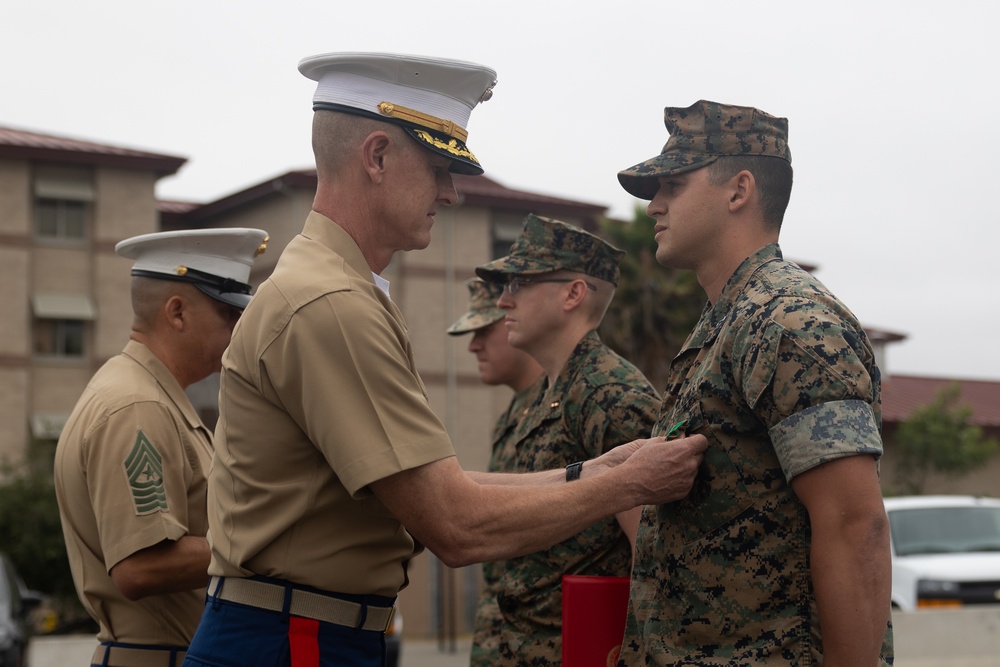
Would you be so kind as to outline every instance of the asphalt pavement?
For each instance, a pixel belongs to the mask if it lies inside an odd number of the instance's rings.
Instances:
[[[97,642],[91,635],[79,636],[78,635],[38,637],[32,640],[27,667],[83,667],[88,665]],[[401,654],[400,667],[467,667],[471,641],[467,638],[442,642],[436,640],[408,639],[403,641]]]

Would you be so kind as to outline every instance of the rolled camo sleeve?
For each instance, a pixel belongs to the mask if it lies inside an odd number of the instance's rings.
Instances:
[[[862,400],[844,400],[828,402],[813,406],[792,415],[768,430],[787,481],[791,481],[794,476],[831,460],[849,456],[867,454],[880,459],[883,451],[881,439],[870,405]]]

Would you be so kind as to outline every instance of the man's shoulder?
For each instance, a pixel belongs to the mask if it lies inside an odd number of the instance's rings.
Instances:
[[[660,404],[659,394],[641,371],[633,364],[599,340],[590,342],[583,354],[575,353],[561,379],[566,413],[575,414],[581,410],[590,413],[601,412],[616,412],[626,405],[629,412],[644,412],[654,419]]]
[[[782,259],[774,259],[760,265],[750,276],[743,290],[744,297],[760,301],[786,298],[811,297],[817,294],[830,294],[820,280],[793,262]]]
[[[787,330],[811,330],[819,322],[835,323],[839,326],[846,325],[852,328],[858,327],[856,318],[846,305],[817,278],[794,263],[784,260],[776,260],[764,264],[751,276],[744,287],[742,303],[739,308],[744,319],[766,320],[776,322]]]
[[[88,385],[84,396],[102,404],[110,411],[138,402],[163,400],[164,393],[151,371],[138,360],[124,354],[119,354],[107,361],[94,375]]]
[[[598,339],[588,346],[585,354],[573,356],[577,367],[577,374],[582,381],[591,387],[598,387],[606,385],[622,385],[629,386],[644,392],[653,392],[652,386],[639,368]]]
[[[127,357],[119,355],[105,364],[91,380],[70,416],[60,440],[61,446],[69,446],[62,443],[89,441],[94,433],[100,432],[115,424],[127,423],[147,428],[164,419],[171,423],[183,417],[155,380],[139,364]]]
[[[328,293],[352,289],[352,272],[343,256],[322,244],[303,236],[297,236],[285,248],[272,273],[259,288],[254,298],[260,297],[262,301],[270,301],[277,296],[293,310]]]

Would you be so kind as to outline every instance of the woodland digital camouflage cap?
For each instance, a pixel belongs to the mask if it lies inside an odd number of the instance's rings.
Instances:
[[[504,286],[498,283],[488,283],[476,277],[466,282],[469,293],[469,310],[456,321],[446,330],[449,335],[458,335],[478,330],[497,322],[505,317],[505,312],[497,306],[497,302],[501,295]]]
[[[791,155],[787,145],[788,121],[751,107],[742,107],[701,100],[687,108],[665,107],[664,122],[670,136],[659,155],[620,172],[618,178],[624,189],[637,198],[651,201],[659,187],[658,177],[691,171],[707,166],[721,156],[774,156],[791,162]]]
[[[507,256],[476,268],[477,275],[488,282],[505,282],[510,274],[536,274],[562,270],[575,271],[610,282],[617,286],[620,274],[619,263],[625,252],[613,246],[596,236],[565,222],[528,214],[518,237]]]

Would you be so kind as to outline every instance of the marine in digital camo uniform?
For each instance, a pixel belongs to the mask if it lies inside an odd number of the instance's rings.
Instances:
[[[703,433],[710,442],[692,494],[681,501],[646,508],[639,531],[621,666],[849,665],[856,667],[893,664],[888,595],[888,537],[877,477],[877,460],[881,455],[880,376],[869,340],[855,316],[813,276],[782,257],[776,238],[792,183],[786,121],[755,109],[701,101],[687,108],[666,108],[665,121],[670,137],[661,154],[618,175],[625,190],[650,202],[647,212],[656,219],[657,258],[663,264],[694,269],[710,298],[702,316],[671,366],[655,434],[683,420],[687,433]],[[787,171],[787,189],[778,211],[769,218],[762,197],[768,170]],[[735,161],[729,156],[759,156],[756,163]],[[713,276],[708,266],[731,268]]]
[[[469,293],[469,310],[446,330],[449,335],[456,336],[473,333],[468,349],[477,357],[481,382],[489,385],[504,384],[515,392],[508,406],[495,423],[491,438],[491,455],[487,469],[492,472],[507,470],[499,457],[518,424],[525,416],[541,385],[542,369],[529,354],[510,346],[503,323],[505,312],[496,305],[504,286],[474,278],[466,282]],[[500,563],[483,563],[484,590],[478,601],[470,660],[470,667],[490,667],[497,664],[500,632],[502,617],[496,599],[496,586],[501,573]]]
[[[93,663],[110,667],[178,667],[197,626],[203,606],[209,556],[207,543],[206,480],[212,449],[212,437],[183,389],[217,371],[236,319],[249,300],[249,277],[254,257],[266,247],[266,233],[250,229],[207,229],[149,234],[124,240],[115,247],[118,254],[135,260],[131,270],[134,319],[130,339],[122,353],[108,360],[91,379],[60,436],[55,456],[54,481],[73,580],[85,609],[100,626]]]
[[[620,443],[649,434],[656,419],[660,398],[642,372],[602,343],[596,331],[619,280],[619,261],[625,253],[584,230],[560,221],[529,215],[509,255],[477,268],[478,276],[494,282],[522,281],[513,295],[508,288],[497,303],[514,319],[509,335],[512,345],[531,352],[547,373],[532,405],[495,457],[500,472],[526,472],[562,467],[597,456]],[[543,551],[499,563],[496,596],[503,616],[498,665],[553,665],[561,663],[562,576],[566,574],[628,577],[631,563],[631,543],[613,516]],[[583,298],[569,307],[564,299]],[[543,317],[545,323],[525,321]]]
[[[451,173],[480,174],[483,170],[466,143],[471,110],[491,95],[497,73],[478,64],[408,55],[352,52],[316,55],[300,61],[299,71],[316,82],[312,134],[317,174],[317,192],[301,233],[292,239],[240,320],[224,357],[220,381],[220,416],[208,486],[211,558],[205,608],[183,664],[239,667],[284,665],[379,667],[385,662],[385,629],[391,621],[396,594],[406,584],[409,561],[425,546],[450,567],[506,558],[548,547],[605,516],[648,502],[671,500],[688,493],[705,440],[697,436],[669,443],[654,438],[631,444],[586,465],[579,483],[566,484],[564,471],[504,476],[463,470],[419,376],[403,314],[391,298],[391,285],[382,275],[397,252],[427,248],[438,210],[459,202]]]

